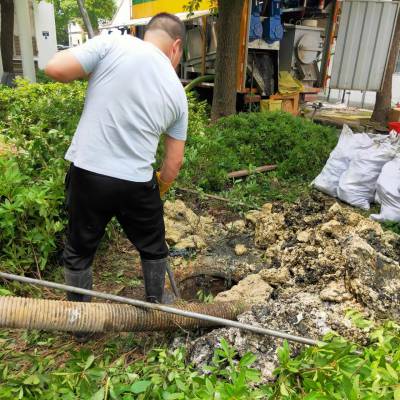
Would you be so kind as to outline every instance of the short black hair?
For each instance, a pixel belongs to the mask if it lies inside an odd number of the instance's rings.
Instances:
[[[183,47],[184,47],[186,30],[183,23],[176,15],[164,12],[159,13],[152,17],[147,26],[146,31],[161,30],[167,33],[174,41],[180,39]]]

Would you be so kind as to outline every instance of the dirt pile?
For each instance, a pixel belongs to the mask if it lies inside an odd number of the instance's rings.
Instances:
[[[316,193],[315,198],[311,198],[293,205],[267,204],[259,211],[252,211],[246,215],[247,229],[252,233],[253,249],[248,244],[249,252],[260,255],[255,267],[244,268],[239,264],[231,264],[241,268],[235,275],[245,278],[246,274],[252,274],[248,285],[240,284],[226,293],[219,294],[216,299],[237,299],[241,297],[258,298],[251,310],[240,316],[240,321],[303,336],[319,339],[330,330],[362,344],[366,339],[367,333],[356,328],[345,317],[347,309],[357,309],[371,319],[380,318],[400,319],[400,236],[390,232],[383,231],[380,225],[355,212],[350,208],[331,201],[326,197]],[[240,355],[252,350],[258,357],[258,365],[265,379],[270,379],[273,370],[277,365],[276,350],[281,344],[281,340],[245,333],[233,328],[215,330],[195,340],[189,348],[189,359],[200,366],[209,361],[222,336],[237,349]],[[295,344],[294,351],[300,348]],[[242,222],[239,226],[244,229]]]
[[[212,217],[205,217],[197,215],[180,200],[174,202],[166,201],[164,205],[166,236],[167,243],[176,249],[204,249],[207,245],[207,239],[215,230]]]

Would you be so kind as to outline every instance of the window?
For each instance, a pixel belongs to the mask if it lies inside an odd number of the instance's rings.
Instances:
[[[400,74],[400,52],[397,60],[397,62],[395,72],[396,74]]]

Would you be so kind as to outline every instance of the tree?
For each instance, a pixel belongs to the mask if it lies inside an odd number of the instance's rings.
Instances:
[[[1,12],[1,36],[0,40],[1,44],[1,52],[3,67],[4,72],[13,73],[13,53],[14,31],[14,4],[13,0],[0,0]]]
[[[382,86],[381,90],[377,92],[375,105],[371,120],[378,123],[386,125],[388,117],[388,114],[391,108],[392,92],[392,81],[400,51],[400,13],[397,17],[394,35],[387,64]]]
[[[218,0],[217,43],[214,88],[211,116],[212,121],[215,121],[221,117],[236,113],[237,79],[238,56],[240,35],[240,25],[244,3],[244,0]],[[188,7],[190,11],[197,8],[199,4],[199,0],[191,0]]]
[[[217,40],[217,44],[214,89],[211,116],[212,121],[215,121],[221,117],[237,113],[236,112],[237,80],[238,55],[240,34],[240,25],[242,14],[244,0],[218,0]]]
[[[88,33],[89,38],[93,38],[94,36],[94,31],[88,14],[84,4],[84,0],[77,0],[78,6],[84,23],[87,31]]]
[[[79,6],[77,0],[51,0],[54,6],[55,12],[56,26],[58,42],[67,45],[68,43],[68,23],[73,22],[78,22],[81,26],[85,26],[83,22]],[[115,14],[116,8],[115,0],[85,0],[84,5],[93,27],[94,32],[96,32],[101,21],[110,19]]]

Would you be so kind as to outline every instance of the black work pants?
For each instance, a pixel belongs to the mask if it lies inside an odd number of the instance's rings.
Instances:
[[[143,259],[156,260],[165,258],[168,254],[168,250],[165,240],[165,230],[163,216],[163,206],[160,197],[158,185],[155,176],[148,182],[133,182],[106,176],[78,168],[72,164],[66,178],[67,208],[69,219],[66,245],[63,254],[64,266],[74,271],[85,270],[91,266],[96,251],[105,231],[106,226],[112,217],[116,217],[130,241],[134,244]]]

